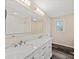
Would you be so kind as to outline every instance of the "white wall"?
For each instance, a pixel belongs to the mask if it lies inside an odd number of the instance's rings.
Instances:
[[[52,28],[52,33],[54,38],[53,41],[54,43],[66,46],[74,48],[74,14],[70,14],[68,15],[67,15],[59,17],[59,18],[64,21],[64,31],[62,32],[56,32],[56,20],[58,17],[52,17],[52,26],[51,24]]]

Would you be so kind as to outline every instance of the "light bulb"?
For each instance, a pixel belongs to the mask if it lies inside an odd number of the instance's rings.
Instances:
[[[20,0],[23,1],[24,3],[24,0]]]
[[[29,6],[31,5],[31,1],[27,0],[24,1],[25,3],[26,4]]]
[[[35,12],[38,13],[38,14],[43,16],[44,15],[45,15],[43,11],[41,10],[42,9],[36,8]]]
[[[33,19],[33,21],[36,21],[38,19]]]

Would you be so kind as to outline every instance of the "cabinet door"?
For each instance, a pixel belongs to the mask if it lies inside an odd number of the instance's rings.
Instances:
[[[27,58],[24,59],[39,59],[39,54],[34,54],[32,55]]]
[[[40,59],[46,59],[46,58],[45,54],[46,56],[45,52],[40,55]]]
[[[47,46],[43,47],[40,53],[40,59],[46,59],[46,47]]]
[[[33,59],[39,59],[39,54],[35,54],[32,58]]]
[[[46,50],[47,51],[46,54],[46,59],[50,59],[50,58],[52,55],[52,46],[50,45],[49,44]]]
[[[41,59],[45,59],[45,56],[41,56]]]

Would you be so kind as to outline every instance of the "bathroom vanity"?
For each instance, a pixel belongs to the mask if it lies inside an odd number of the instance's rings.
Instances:
[[[50,59],[50,58],[52,55],[52,41],[50,33],[51,33],[50,30],[51,32],[50,27],[50,20],[48,16],[46,15],[48,14],[44,14],[43,16],[37,14],[41,12],[38,11],[38,9],[42,11],[42,10],[37,7],[39,6],[36,6],[37,5],[33,3],[31,6],[30,11],[25,4],[25,7],[23,3],[23,5],[19,3],[15,0],[6,0],[6,9],[7,13],[6,20],[6,32],[5,47],[6,45],[5,50],[5,59]],[[37,10],[36,13],[35,13],[33,9],[36,9]],[[40,33],[41,33],[41,35],[37,35]],[[33,37],[32,34],[35,34]],[[31,35],[28,34],[30,33]],[[33,4],[34,6],[32,6]]]
[[[26,42],[25,43],[26,44],[20,44],[22,45],[17,44],[16,48],[14,43],[13,45],[15,46],[11,46],[7,48],[6,49],[5,53],[6,51],[6,59],[50,59],[50,58],[52,55],[52,42],[50,37],[41,37],[43,38],[34,39],[30,40],[32,39],[28,40],[25,41],[27,42],[24,41],[23,43]]]

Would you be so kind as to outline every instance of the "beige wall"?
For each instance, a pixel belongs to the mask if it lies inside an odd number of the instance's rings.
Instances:
[[[36,22],[32,21],[32,27],[31,25],[32,29],[32,33],[35,34],[43,33],[43,22],[41,21],[34,21]]]
[[[56,21],[57,17],[52,17],[52,26],[51,24],[52,27],[53,39],[54,37],[53,41],[54,43],[66,46],[74,48],[74,14],[70,14],[68,15],[67,15],[59,17],[60,19],[64,21],[64,31],[62,32],[56,32]]]

